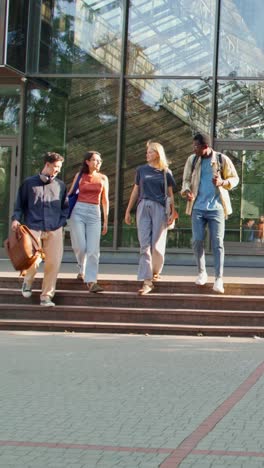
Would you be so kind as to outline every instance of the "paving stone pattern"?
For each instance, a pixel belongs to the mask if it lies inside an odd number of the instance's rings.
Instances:
[[[102,468],[154,468],[163,467],[200,468],[237,467],[254,468],[264,467],[264,446],[263,425],[264,411],[263,394],[264,378],[261,374],[256,382],[196,445],[192,443],[192,434],[264,361],[264,340],[168,336],[98,335],[66,333],[61,334],[0,332],[0,359],[1,369],[0,392],[1,413],[0,436],[0,468]],[[176,448],[189,436],[191,449],[180,464],[176,464],[172,455]]]

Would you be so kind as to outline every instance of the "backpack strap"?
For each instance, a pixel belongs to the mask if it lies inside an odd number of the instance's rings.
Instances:
[[[222,153],[217,153],[217,160],[219,171],[220,169],[221,177],[224,178],[222,177],[223,173],[223,162]],[[195,155],[192,161],[191,174],[192,174],[195,168],[198,158],[198,157],[199,156]]]
[[[79,186],[79,183],[82,176],[82,172],[80,171],[74,185],[72,192],[72,194],[76,194],[78,190]]]
[[[220,172],[222,178],[223,180],[223,162],[222,153],[217,153],[217,158],[218,168]]]
[[[192,174],[195,168],[198,158],[197,154],[196,156],[195,154],[194,157],[192,161],[191,171],[191,175]]]

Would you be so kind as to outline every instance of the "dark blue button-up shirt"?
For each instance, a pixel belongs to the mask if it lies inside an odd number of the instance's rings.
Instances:
[[[19,189],[12,219],[21,222],[23,221],[30,229],[44,231],[53,231],[61,227],[66,225],[69,207],[68,206],[68,201],[66,196],[67,192],[66,185],[59,179],[55,178],[50,183],[45,183],[41,180],[39,174],[26,178]]]

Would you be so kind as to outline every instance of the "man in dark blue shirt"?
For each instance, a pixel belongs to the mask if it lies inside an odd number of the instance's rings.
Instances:
[[[68,211],[67,191],[65,183],[55,178],[61,170],[64,159],[60,154],[53,152],[47,152],[44,157],[44,166],[40,174],[26,178],[19,189],[12,220],[11,230],[16,230],[18,225],[23,221],[32,231],[42,245],[45,256],[44,276],[42,286],[42,290],[40,298],[40,304],[47,307],[56,305],[52,301],[55,291],[57,276],[59,271],[63,253],[63,226],[66,226]],[[31,297],[33,280],[37,272],[38,267],[41,262],[40,256],[35,263],[27,270],[22,287],[22,295],[26,298]]]

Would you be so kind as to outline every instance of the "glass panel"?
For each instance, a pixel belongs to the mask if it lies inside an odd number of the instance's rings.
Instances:
[[[218,83],[217,106],[217,118],[216,133],[218,138],[243,139],[258,140],[264,138],[264,83],[260,81],[236,81],[221,81]]]
[[[264,151],[250,151],[240,151],[240,158],[243,164],[242,181],[243,186],[242,190],[241,213],[241,218],[254,218],[256,219],[263,215],[264,205]]]
[[[32,72],[57,73],[103,73],[107,72],[116,73],[120,72],[121,51],[122,9],[123,2],[119,0],[115,1],[109,0],[102,1],[86,0],[32,0],[31,4],[33,10],[31,30],[31,41],[35,46],[35,50],[32,54],[30,68]],[[40,18],[39,23],[35,18]]]
[[[9,13],[8,24],[7,47],[7,63],[17,69],[21,71],[25,71],[26,45],[27,36],[28,6],[28,0],[9,0]]]
[[[0,247],[3,247],[3,241],[7,238],[8,234],[9,226],[9,203],[10,189],[11,165],[12,151],[12,147],[6,146],[2,146],[0,142]]]
[[[243,170],[241,156],[241,151],[232,151],[222,150],[221,152],[229,156],[233,163],[237,171],[240,180],[239,185],[229,192],[231,202],[232,210],[232,214],[228,218],[226,222],[225,241],[239,241],[240,237],[241,211],[241,194],[243,182],[243,178],[242,176]]]
[[[5,86],[1,86],[0,89],[0,135],[14,135],[18,134],[19,128],[19,122],[20,100],[20,88],[17,88]]]
[[[122,166],[121,189],[122,197],[120,219],[124,219],[125,211],[134,181],[135,170],[137,166],[145,163],[145,144],[148,139],[160,141],[164,146],[166,154],[171,162],[170,166],[176,180],[178,190],[180,190],[183,170],[187,158],[192,152],[192,132],[199,130],[209,133],[210,125],[212,97],[211,92],[211,83],[200,80],[129,80],[127,84],[126,103],[126,134],[125,147]],[[169,246],[174,247],[190,247],[190,217],[185,214],[185,201],[176,197],[176,204],[180,212],[180,219],[177,232],[171,231],[169,235]],[[135,223],[132,227],[120,223],[120,233],[121,245],[125,247],[137,246],[137,239]]]
[[[102,155],[103,160],[102,171],[109,177],[110,189],[110,210],[109,221],[110,225],[109,232],[102,240],[102,246],[112,246],[113,232],[115,172],[117,145],[117,131],[119,100],[118,96],[119,90],[119,80],[72,79],[54,80],[46,89],[42,87],[31,89],[28,96],[28,102],[26,128],[26,158],[23,169],[24,177],[38,171],[40,167],[40,156],[47,151],[57,151],[67,156],[63,167],[65,183],[69,186],[74,176],[80,167],[85,150],[93,149],[99,151]],[[66,239],[66,245],[70,244],[67,234]]]
[[[152,74],[212,76],[215,14],[215,0],[208,1],[200,0],[185,0],[181,2],[174,0],[130,0],[129,23],[128,52],[128,74]]]
[[[263,0],[252,0],[248,1],[242,0],[221,0],[221,16],[219,58],[219,64],[218,71],[220,76],[248,76],[257,77],[264,74],[264,40],[263,31],[264,15]]]
[[[4,0],[0,1],[0,65],[2,65],[4,64],[5,56],[5,50],[6,46],[5,42],[5,22],[6,14],[7,0]]]
[[[66,121],[67,95],[60,88],[53,86],[48,86],[41,85],[38,89],[37,84],[30,84],[28,88],[25,131],[25,147],[23,165],[23,176],[24,178],[38,172],[42,163],[41,156],[47,151],[56,151],[61,154],[65,154],[65,135]]]
[[[235,165],[240,177],[240,184],[235,190],[230,192],[232,203],[233,213],[226,224],[225,246],[228,253],[237,253],[253,255],[264,255],[264,227],[262,230],[260,224],[264,215],[264,150],[238,150],[227,151],[223,150],[223,152],[231,157]]]

